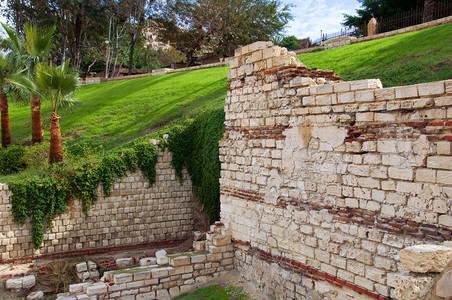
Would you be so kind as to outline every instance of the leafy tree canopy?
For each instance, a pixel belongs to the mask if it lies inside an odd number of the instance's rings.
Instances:
[[[278,44],[279,46],[287,48],[290,51],[297,50],[299,47],[299,42],[298,38],[292,35],[293,36],[287,36],[283,37],[281,41]]]
[[[201,0],[197,1],[189,0],[168,0],[162,8],[163,12],[157,16],[156,20],[160,26],[160,37],[162,41],[168,42],[186,55],[188,64],[192,64],[194,60],[193,55],[201,49],[209,49],[228,57],[237,46],[251,43],[260,40],[268,40],[273,36],[280,33],[292,17],[289,10],[290,6],[284,5],[278,0]]]
[[[373,17],[378,19],[384,17],[392,16],[399,13],[409,11],[414,8],[418,6],[422,6],[425,0],[414,0],[410,1],[402,0],[358,0],[361,4],[362,8],[356,10],[357,15],[352,15],[344,14],[344,20],[343,25],[351,27],[352,26],[358,27],[367,22]]]

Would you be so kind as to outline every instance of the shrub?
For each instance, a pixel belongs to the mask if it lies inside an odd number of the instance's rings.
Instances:
[[[7,148],[0,151],[0,173],[3,175],[11,174],[17,172],[26,167],[24,156],[25,152],[25,148],[21,146],[12,145]]]

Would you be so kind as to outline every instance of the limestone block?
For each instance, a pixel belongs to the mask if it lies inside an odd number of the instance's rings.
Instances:
[[[96,263],[95,263],[92,261],[87,261],[87,264],[86,262],[89,271],[95,271],[97,270],[97,266]]]
[[[173,267],[188,265],[191,263],[190,257],[186,256],[178,256],[174,257],[170,257],[169,261],[171,266],[175,266]]]
[[[118,258],[120,259],[116,259],[116,266],[119,268],[126,268],[132,265],[133,263],[133,259],[131,258]]]
[[[72,293],[78,293],[83,292],[84,287],[88,286],[91,283],[81,283],[77,284],[71,284],[69,287],[69,292]]]
[[[23,278],[11,278],[13,279],[8,279],[5,286],[7,290],[21,290],[22,288]]]
[[[443,274],[437,282],[436,287],[436,296],[448,299],[452,298],[452,270],[448,270]]]
[[[195,255],[197,256],[192,256],[191,258],[191,262],[192,264],[203,263],[207,261],[207,259],[206,255]]]
[[[168,292],[168,290],[164,289],[160,290],[159,289],[156,293],[156,295],[157,299],[162,300],[170,300],[171,298]]]
[[[171,297],[172,298],[177,297],[180,293],[179,288],[180,287],[177,286],[173,287],[169,289],[169,293]]]
[[[389,282],[387,283],[391,286],[394,286],[395,288],[394,292],[396,299],[405,300],[416,300],[427,299],[428,296],[433,286],[434,280],[431,276],[418,277],[402,275],[398,274],[390,278],[395,281],[393,283]]]
[[[164,250],[160,250],[155,253],[158,266],[159,265],[164,265],[168,264],[169,261],[167,255],[166,257],[167,252]]]
[[[86,294],[89,296],[95,295],[99,295],[107,293],[107,286],[105,283],[99,282],[86,287]]]
[[[445,156],[431,156],[427,158],[427,167],[429,168],[444,169],[448,170],[452,170],[452,159],[449,158],[451,157]]]
[[[83,263],[76,264],[76,270],[78,273],[82,273],[87,271],[88,270],[87,263],[85,262],[81,262]]]
[[[168,268],[158,268],[156,269],[152,269],[151,272],[152,278],[168,277],[169,272]]]
[[[227,245],[231,243],[231,235],[224,236],[218,235],[217,235],[212,238],[212,242],[214,246],[220,246]]]
[[[194,241],[200,241],[205,240],[205,233],[204,233],[200,231],[194,231],[193,233],[194,237]]]
[[[35,286],[36,282],[36,279],[34,275],[29,275],[22,278],[22,288],[25,289],[29,289]]]
[[[442,272],[447,265],[452,261],[452,248],[440,245],[431,245],[427,244],[425,245],[417,245],[406,248],[400,251],[400,260],[404,268],[410,271],[419,273],[436,272]]]
[[[206,241],[194,241],[193,243],[193,247],[195,251],[205,251],[206,249]]]
[[[41,291],[36,291],[31,293],[27,296],[27,298],[25,299],[30,300],[36,300],[44,298],[44,293]]]
[[[139,266],[143,266],[156,265],[157,263],[157,259],[154,257],[147,257],[140,259],[139,263],[141,265]]]
[[[133,274],[129,273],[120,273],[118,274],[114,274],[113,276],[113,280],[115,284],[125,283],[127,282],[131,282],[133,279]]]

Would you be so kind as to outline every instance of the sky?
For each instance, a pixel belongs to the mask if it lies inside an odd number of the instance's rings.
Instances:
[[[290,9],[295,19],[289,23],[286,28],[286,35],[295,35],[298,39],[310,37],[313,40],[319,39],[321,29],[325,33],[332,33],[340,31],[344,13],[351,14],[355,14],[356,9],[360,7],[360,3],[356,0],[287,0],[283,3],[295,5]]]

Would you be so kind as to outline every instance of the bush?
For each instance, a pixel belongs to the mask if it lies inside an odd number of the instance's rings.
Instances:
[[[12,145],[7,148],[0,151],[0,174],[4,175],[11,174],[17,172],[26,167],[24,156],[25,152],[25,148],[21,146]]]

